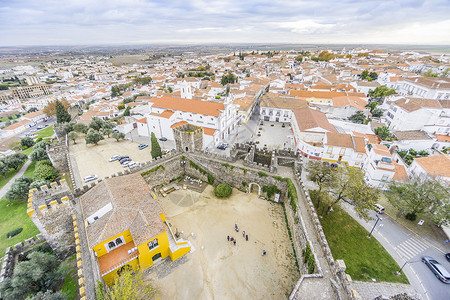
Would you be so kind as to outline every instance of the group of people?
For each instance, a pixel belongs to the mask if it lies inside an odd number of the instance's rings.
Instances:
[[[235,245],[236,245],[236,239],[233,237],[229,235],[227,236],[227,240],[231,242]],[[246,241],[248,241],[248,234],[245,233],[245,231],[242,231],[242,234]],[[235,231],[238,232],[239,232],[239,228],[237,224],[235,224]],[[263,250],[263,252],[262,256],[266,255],[266,250]]]

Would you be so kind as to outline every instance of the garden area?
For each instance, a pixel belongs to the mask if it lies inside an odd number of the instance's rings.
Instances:
[[[364,281],[372,281],[373,278],[377,281],[405,283],[410,283],[405,275],[397,276],[396,273],[400,268],[396,262],[375,238],[368,238],[368,231],[337,205],[332,211],[321,218],[321,223],[332,253],[335,259],[343,259],[347,267],[347,273],[351,276],[353,280]]]

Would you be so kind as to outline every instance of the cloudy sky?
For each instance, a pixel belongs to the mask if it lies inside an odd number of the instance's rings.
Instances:
[[[251,0],[169,0],[165,1],[133,0],[0,0],[0,46],[45,45],[91,45],[114,44],[179,43],[212,43],[221,42],[252,43],[358,43],[407,44],[450,44],[450,0],[263,0],[259,1]]]

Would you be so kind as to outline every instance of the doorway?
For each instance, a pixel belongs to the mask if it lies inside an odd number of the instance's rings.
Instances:
[[[155,254],[152,258],[153,262],[154,262],[160,258],[161,258],[161,253],[159,253]]]

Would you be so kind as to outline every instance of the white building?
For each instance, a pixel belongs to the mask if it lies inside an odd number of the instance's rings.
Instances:
[[[441,180],[450,183],[450,156],[447,154],[443,154],[441,155],[431,156],[425,157],[415,158],[412,163],[408,169],[409,175],[414,177],[434,179]]]
[[[165,137],[170,140],[174,139],[172,128],[187,123],[204,128],[204,140],[203,145],[206,147],[212,147],[216,146],[222,142],[230,141],[237,133],[237,125],[239,120],[238,111],[238,105],[232,104],[232,100],[230,96],[222,103],[204,101],[192,99],[186,99],[167,96],[159,98],[153,98],[149,101],[150,113],[146,115],[147,123],[150,132],[154,132],[157,138]],[[140,132],[144,132],[143,128]]]
[[[405,96],[413,97],[417,97],[431,99],[450,99],[450,78],[444,78],[422,77],[418,77],[416,78],[409,78],[405,79],[398,84],[397,92]]]

